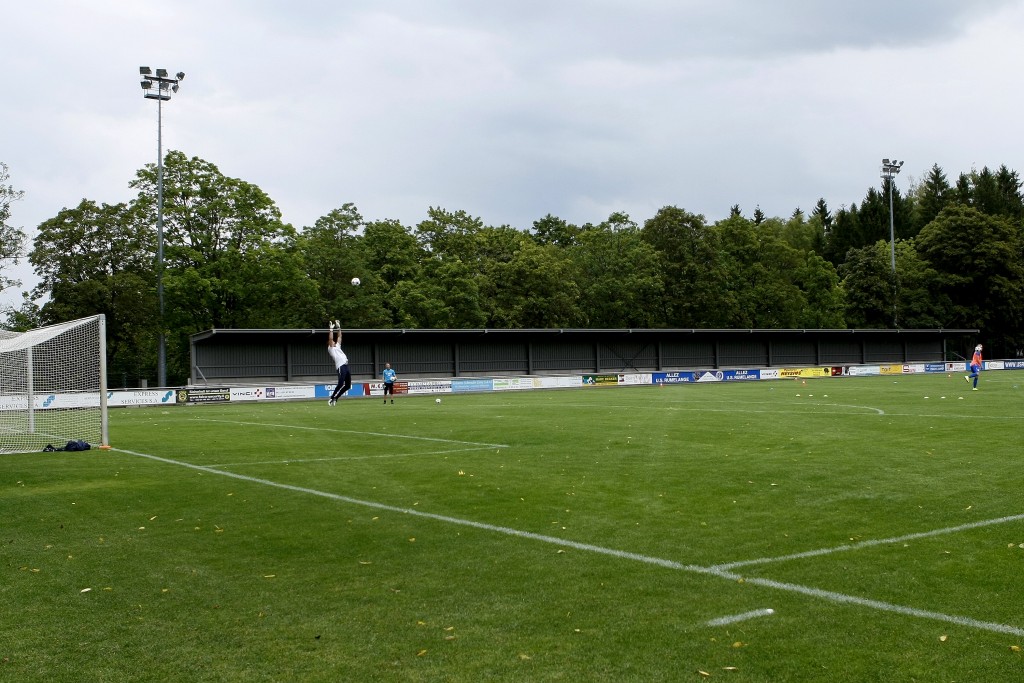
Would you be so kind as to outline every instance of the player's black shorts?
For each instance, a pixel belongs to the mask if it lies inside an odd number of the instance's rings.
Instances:
[[[384,383],[384,396],[389,394],[394,395],[394,383]]]

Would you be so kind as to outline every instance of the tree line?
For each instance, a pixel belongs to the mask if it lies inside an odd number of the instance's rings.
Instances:
[[[138,194],[132,201],[112,205],[85,199],[40,224],[27,257],[40,281],[18,307],[4,310],[7,329],[23,329],[103,312],[107,319],[110,382],[130,386],[155,378],[158,334],[162,326],[168,339],[167,374],[173,385],[188,379],[188,335],[207,329],[321,327],[336,317],[348,328],[978,328],[991,354],[1016,357],[1024,345],[1024,198],[1018,173],[1005,167],[962,173],[954,184],[937,165],[905,194],[888,178],[861,201],[832,211],[822,198],[808,214],[798,209],[788,218],[766,217],[757,207],[749,217],[734,205],[727,218],[714,222],[675,206],[665,206],[640,224],[622,212],[597,224],[576,225],[548,214],[528,228],[490,225],[463,211],[430,206],[423,221],[411,227],[394,220],[367,220],[348,202],[300,230],[284,222],[275,202],[256,185],[224,175],[210,162],[171,150],[164,162],[164,316],[160,315],[157,293],[156,164],[140,169],[130,185]],[[11,203],[20,198],[0,163],[0,289],[17,284],[1,277],[25,237],[7,224]],[[890,191],[895,242],[890,244]]]

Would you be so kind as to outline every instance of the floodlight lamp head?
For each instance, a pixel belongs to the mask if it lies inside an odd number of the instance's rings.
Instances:
[[[150,67],[146,66],[141,66],[139,67],[140,71],[140,75],[150,75],[152,72]]]
[[[148,90],[152,88],[152,81],[148,79],[145,79],[141,81],[141,87],[146,90]]]
[[[891,161],[887,158],[883,158],[882,162],[883,166],[888,166],[890,162]]]
[[[179,81],[184,79],[185,77],[185,73],[180,71],[176,74],[176,77]]]
[[[176,82],[171,88],[172,92],[177,93],[178,89],[179,91],[179,86]]]
[[[156,75],[161,78],[166,78],[168,74],[167,70],[163,68],[158,68],[156,72]]]

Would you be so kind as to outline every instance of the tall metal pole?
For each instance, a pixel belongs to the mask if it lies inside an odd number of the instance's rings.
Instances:
[[[894,179],[905,162],[883,158],[882,163],[882,169],[881,176],[888,181],[890,229],[890,245],[891,265],[893,281],[893,325],[898,329],[897,287],[898,289],[895,253],[894,218],[894,205],[893,201]]]
[[[896,271],[896,266],[894,242],[894,226],[893,203],[893,180],[891,176],[889,178],[889,207],[890,229],[890,240],[891,262],[892,273],[895,275]]]
[[[160,302],[160,344],[157,350],[157,386],[163,387],[167,386],[167,338],[164,332],[164,99],[157,99],[157,298]]]
[[[893,189],[894,177],[899,173],[901,168],[905,162],[883,158],[882,165],[881,177],[888,181],[889,202],[890,234],[891,268],[894,276],[896,272],[894,226]]]
[[[157,221],[157,287],[159,311],[158,354],[157,382],[159,387],[167,387],[166,368],[166,342],[164,318],[165,314],[163,280],[164,258],[163,183],[162,126],[162,102],[171,98],[171,94],[178,91],[180,82],[186,74],[179,72],[173,77],[169,77],[166,69],[157,69],[155,75],[149,67],[142,66],[139,71],[142,76],[141,84],[146,98],[158,100],[158,128]]]

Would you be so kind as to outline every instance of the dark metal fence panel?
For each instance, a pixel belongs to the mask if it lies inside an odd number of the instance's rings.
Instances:
[[[815,339],[791,339],[780,340],[771,344],[771,353],[770,364],[775,365],[815,365],[819,363],[818,354],[818,346]]]
[[[204,350],[204,363],[202,367],[204,375],[210,380],[219,379],[244,380],[248,378],[279,377],[283,379],[286,375],[286,352],[284,347],[264,344],[254,345],[242,344],[227,346],[217,346]]]
[[[596,371],[595,344],[591,343],[572,341],[567,341],[563,343],[540,341],[532,344],[533,360],[533,370],[538,373],[550,373],[580,371]]]
[[[623,372],[644,370],[649,371],[658,369],[658,351],[656,343],[650,342],[607,342],[600,345],[599,350],[601,370]]]
[[[869,364],[876,363],[901,363],[905,362],[904,348],[903,342],[896,340],[891,341],[877,340],[873,340],[865,343],[864,356],[864,362]]]
[[[529,345],[525,343],[498,342],[493,344],[482,342],[458,343],[458,366],[459,374],[466,373],[507,373],[524,374],[529,372]]]
[[[820,345],[820,364],[830,366],[838,366],[852,364],[859,364],[863,362],[863,344],[851,338],[840,340],[821,340]]]
[[[662,369],[711,368],[715,367],[716,357],[714,343],[710,340],[705,341],[701,340],[686,341],[676,340],[669,340],[662,343]]]
[[[326,337],[318,343],[313,342],[301,344],[293,343],[288,345],[291,362],[291,370],[287,380],[329,376],[334,374],[333,362],[327,352]]]
[[[748,340],[726,340],[720,343],[719,347],[716,367],[765,367],[769,365],[769,344],[766,340],[750,339]]]
[[[913,340],[906,343],[907,355],[908,362],[913,362],[917,363],[926,362],[944,362],[943,346],[940,340]]]
[[[396,370],[403,375],[422,376],[448,376],[454,374],[454,356],[452,343],[443,341],[424,340],[413,342],[387,342],[379,344],[378,355],[378,368],[376,373],[370,372],[371,376],[376,376],[385,362],[391,363]]]

